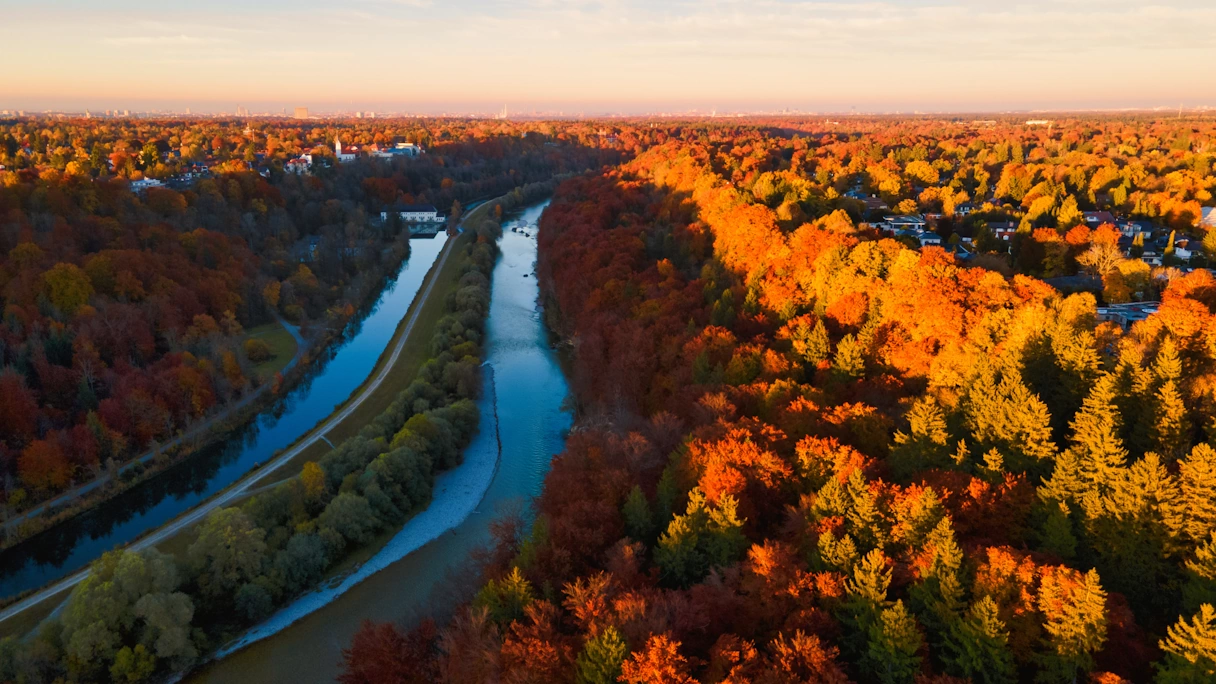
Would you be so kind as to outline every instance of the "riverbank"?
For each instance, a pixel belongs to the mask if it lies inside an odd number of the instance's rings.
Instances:
[[[276,313],[277,323],[292,340],[294,348],[291,358],[280,364],[281,379],[276,386],[272,379],[260,378],[259,384],[243,396],[162,444],[157,444],[121,465],[115,474],[103,474],[9,519],[1,527],[0,552],[15,547],[112,500],[130,490],[149,481],[194,456],[207,447],[230,438],[272,407],[280,397],[308,379],[312,361],[340,338],[342,332],[355,316],[329,321],[309,340]],[[358,311],[365,311],[375,303],[370,298],[377,290],[370,290]],[[24,593],[0,598],[0,606],[9,605],[22,597]],[[405,249],[393,270],[399,270],[410,254],[410,250]]]
[[[288,682],[329,680],[338,672],[341,651],[364,619],[395,620],[424,611],[435,590],[442,589],[470,552],[488,542],[490,524],[504,508],[515,509],[538,494],[551,457],[562,449],[571,417],[561,410],[568,389],[540,316],[534,270],[536,247],[534,238],[506,231],[500,243],[501,254],[494,270],[490,311],[487,327],[486,383],[493,381],[478,403],[484,423],[465,451],[465,462],[437,478],[430,506],[409,520],[371,559],[331,587],[308,593],[221,650],[226,656],[191,675],[189,682]],[[523,218],[533,223],[547,201],[528,208]]]
[[[384,384],[384,380],[391,374],[396,377],[397,365],[403,358],[403,349],[419,317],[418,301],[426,301],[435,285],[434,274],[444,271],[442,267],[456,240],[449,241],[446,236],[439,236],[443,247],[429,267],[410,305],[398,323],[386,349],[378,358],[366,380],[356,388],[349,399],[338,406],[318,425],[311,428],[286,449],[276,452],[273,458],[256,466],[252,473],[234,482],[199,506],[189,509],[167,524],[133,541],[127,548],[136,551],[152,547],[164,548],[170,551],[183,551],[188,545],[190,528],[216,509],[239,501],[273,474],[277,480],[287,476],[280,469],[293,463],[293,458],[318,442],[328,447],[323,439],[329,429],[349,418],[358,406]],[[89,572],[86,568],[21,599],[0,612],[0,621],[4,634],[11,634],[8,621],[15,616],[61,596],[85,578]],[[28,626],[26,620],[18,620],[13,625]],[[420,361],[408,359],[415,366]],[[177,538],[181,532],[186,532],[182,539]],[[428,341],[430,335],[419,335]],[[295,468],[302,467],[303,460]]]

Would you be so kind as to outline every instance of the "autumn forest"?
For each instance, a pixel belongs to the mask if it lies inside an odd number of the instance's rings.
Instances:
[[[459,264],[416,377],[404,378],[391,406],[298,475],[200,522],[188,551],[109,552],[37,632],[0,640],[0,681],[155,681],[190,668],[428,504],[436,474],[453,467],[487,415],[477,415],[498,239],[512,210],[550,195],[536,234],[538,309],[569,380],[573,425],[531,505],[494,519],[491,544],[466,559],[430,618],[365,623],[343,651],[341,682],[655,683],[1150,683],[1216,682],[1216,275],[1216,123],[1210,118],[1126,114],[1051,120],[895,117],[563,121],[401,120],[0,120],[0,471],[5,519],[25,514],[264,393],[281,393],[307,370],[260,372],[269,352],[246,331],[274,323],[300,330],[318,355],[410,255],[409,230],[379,215],[393,205],[431,205],[444,215]],[[368,156],[405,140],[426,150],[411,159]],[[331,151],[336,135],[359,156],[343,161]],[[488,200],[482,213],[462,225],[467,206]],[[309,172],[290,171],[307,153]]]

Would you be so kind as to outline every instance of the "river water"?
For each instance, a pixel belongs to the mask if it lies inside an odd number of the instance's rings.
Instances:
[[[539,306],[534,267],[536,257],[535,224],[547,202],[532,206],[503,225],[506,230],[500,244],[502,254],[493,274],[491,307],[487,325],[487,357],[486,390],[479,402],[482,423],[460,466],[437,477],[432,504],[413,518],[374,557],[340,583],[303,596],[221,652],[224,657],[190,676],[191,682],[331,682],[339,671],[341,654],[364,619],[394,621],[413,618],[425,612],[445,585],[445,580],[466,568],[469,553],[490,541],[489,525],[503,510],[523,506],[539,493],[552,457],[563,449],[572,416],[562,409],[568,388],[556,353],[551,349]],[[530,235],[511,232],[512,226],[530,224]]]
[[[244,476],[255,466],[289,445],[326,417],[366,379],[395,332],[448,237],[442,233],[432,240],[412,240],[410,256],[365,315],[349,324],[342,339],[314,361],[315,370],[281,400],[227,440],[206,449],[160,475],[75,518],[34,537],[0,554],[0,597],[6,597],[47,584],[84,567],[106,551],[122,545],[184,513]]]

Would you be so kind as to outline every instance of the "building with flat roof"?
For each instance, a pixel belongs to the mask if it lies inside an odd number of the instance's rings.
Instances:
[[[306,107],[295,107],[293,118],[299,120],[308,119],[309,115],[308,108]]]

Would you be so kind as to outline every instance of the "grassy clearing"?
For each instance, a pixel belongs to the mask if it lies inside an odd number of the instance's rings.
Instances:
[[[297,341],[279,322],[275,321],[247,330],[246,339],[258,339],[267,343],[272,353],[272,358],[254,367],[260,379],[266,381],[272,378],[276,373],[281,372],[297,353]]]

